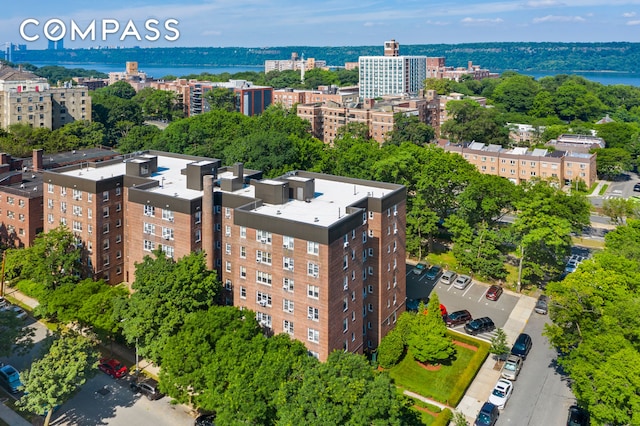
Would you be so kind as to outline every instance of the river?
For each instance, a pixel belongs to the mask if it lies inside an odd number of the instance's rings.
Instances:
[[[161,78],[168,75],[172,75],[180,77],[185,75],[206,73],[215,74],[228,73],[232,74],[240,72],[251,71],[262,72],[265,68],[261,66],[210,67],[202,66],[180,67],[165,67],[154,65],[147,65],[139,62],[138,69],[153,78]],[[574,72],[558,71],[538,70],[536,71],[516,71],[522,74],[531,76],[537,79],[547,76],[551,76],[559,74],[573,74],[581,76],[589,80],[600,83],[604,85],[625,85],[640,86],[640,74],[621,72]],[[70,68],[81,68],[99,71],[104,73],[124,71],[124,66],[109,64],[83,63],[44,63],[34,62],[32,64],[38,67],[49,65],[58,65]]]

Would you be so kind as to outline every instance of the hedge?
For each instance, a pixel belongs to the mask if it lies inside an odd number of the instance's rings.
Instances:
[[[448,330],[447,332],[449,336],[458,341],[476,346],[478,349],[464,371],[459,378],[447,401],[447,405],[455,407],[457,406],[464,395],[469,385],[471,384],[477,373],[489,354],[490,344],[468,336],[452,332]]]
[[[447,426],[451,420],[453,416],[453,414],[451,410],[447,408],[446,408],[438,415],[433,423],[431,423],[431,426]]]

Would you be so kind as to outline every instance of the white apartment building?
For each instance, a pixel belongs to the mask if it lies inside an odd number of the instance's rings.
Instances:
[[[360,56],[359,63],[360,97],[364,99],[368,99],[380,97],[386,95],[405,95],[403,94],[415,95],[423,88],[426,77],[426,56]]]

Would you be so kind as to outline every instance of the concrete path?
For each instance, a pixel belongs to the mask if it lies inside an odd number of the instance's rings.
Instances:
[[[28,421],[23,418],[3,403],[0,403],[0,418],[6,423],[11,426],[33,426]]]
[[[464,414],[470,422],[473,422],[483,404],[487,401],[490,394],[500,376],[500,371],[493,369],[497,361],[490,354],[481,367],[472,383],[459,404],[456,409]],[[519,300],[510,315],[503,329],[507,337],[507,342],[510,347],[514,343],[518,335],[523,331],[536,304],[536,299],[525,295],[521,295]]]
[[[587,196],[589,197],[593,197],[598,196],[601,190],[604,185],[609,183],[608,181],[604,181],[600,180],[602,181],[598,181],[596,186],[592,192],[592,193]]]
[[[432,405],[439,407],[440,409],[444,409],[447,408],[453,411],[454,410],[453,408],[434,400],[430,399],[408,390],[404,390],[403,394],[413,398],[414,398],[429,404]]]

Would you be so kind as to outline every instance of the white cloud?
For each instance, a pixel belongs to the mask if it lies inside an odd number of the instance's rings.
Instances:
[[[640,25],[640,20],[631,20],[633,21],[628,21],[625,25],[632,26]]]
[[[538,8],[555,7],[562,6],[565,4],[554,0],[531,0],[527,2],[526,1],[525,6],[531,8]]]
[[[568,16],[552,15],[548,15],[543,17],[538,18],[534,18],[532,22],[536,24],[538,23],[555,22],[584,22],[586,21],[583,17],[579,16]]]
[[[626,12],[625,14],[624,12],[622,16],[626,18],[630,18],[636,16],[636,12]]]
[[[445,26],[450,25],[450,22],[440,21],[434,21],[428,20],[425,22],[429,25],[438,26]]]
[[[202,32],[201,35],[206,36],[218,36],[222,34],[222,32],[217,30],[206,30]]]
[[[498,18],[491,19],[489,18],[476,18],[466,17],[461,20],[462,25],[463,24],[491,24],[502,23],[504,19]]]

